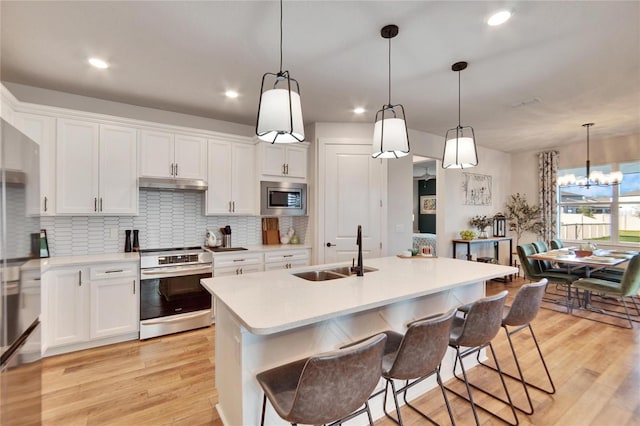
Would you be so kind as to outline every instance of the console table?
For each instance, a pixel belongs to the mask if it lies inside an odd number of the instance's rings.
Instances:
[[[513,246],[511,237],[491,237],[493,238],[479,239],[468,240],[458,239],[452,239],[453,247],[453,258],[456,258],[457,246],[459,244],[467,246],[466,256],[467,260],[472,260],[471,251],[471,246],[475,244],[481,244],[492,243],[494,247],[494,258],[499,262],[499,249],[500,243],[508,241],[509,245],[509,265],[513,265]],[[512,279],[511,275],[508,279]],[[506,283],[506,278],[504,280]]]

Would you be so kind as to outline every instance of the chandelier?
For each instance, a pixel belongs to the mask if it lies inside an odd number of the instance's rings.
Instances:
[[[589,129],[595,123],[586,123],[581,125],[587,129],[587,150],[586,171],[585,175],[576,177],[574,174],[570,174],[564,175],[558,178],[558,185],[562,187],[570,187],[574,186],[588,188],[592,186],[611,186],[620,184],[623,178],[622,172],[618,171],[607,173],[595,170],[593,171],[590,170],[589,147],[590,146]]]

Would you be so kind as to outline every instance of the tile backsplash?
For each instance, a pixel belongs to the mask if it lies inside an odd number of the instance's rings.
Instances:
[[[46,229],[51,256],[95,254],[124,252],[125,229],[139,229],[140,248],[161,248],[203,245],[207,229],[218,230],[226,225],[231,226],[233,246],[262,245],[261,218],[257,216],[204,216],[204,192],[141,190],[139,192],[139,216],[61,216],[41,218],[41,227]],[[293,226],[302,242],[306,241],[308,226],[308,217],[281,217],[279,222],[281,233]]]

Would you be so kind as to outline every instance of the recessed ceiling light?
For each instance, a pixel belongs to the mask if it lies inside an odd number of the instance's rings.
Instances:
[[[363,114],[365,111],[366,110],[362,107],[358,107],[354,108],[353,112],[356,114]]]
[[[88,62],[93,66],[100,69],[105,69],[109,67],[109,64],[103,60],[100,60],[102,59],[92,57],[88,59]]]
[[[506,10],[503,10],[496,13],[489,18],[487,22],[489,26],[497,26],[502,24],[508,20],[511,16],[511,12]]]
[[[225,92],[225,96],[229,98],[237,98],[239,96],[238,92],[230,90],[228,90]]]

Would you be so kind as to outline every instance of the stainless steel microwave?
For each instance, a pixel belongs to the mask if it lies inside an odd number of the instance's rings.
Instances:
[[[267,216],[271,215],[278,216],[298,216],[307,214],[307,184],[303,183],[261,181],[261,207],[260,214]]]

